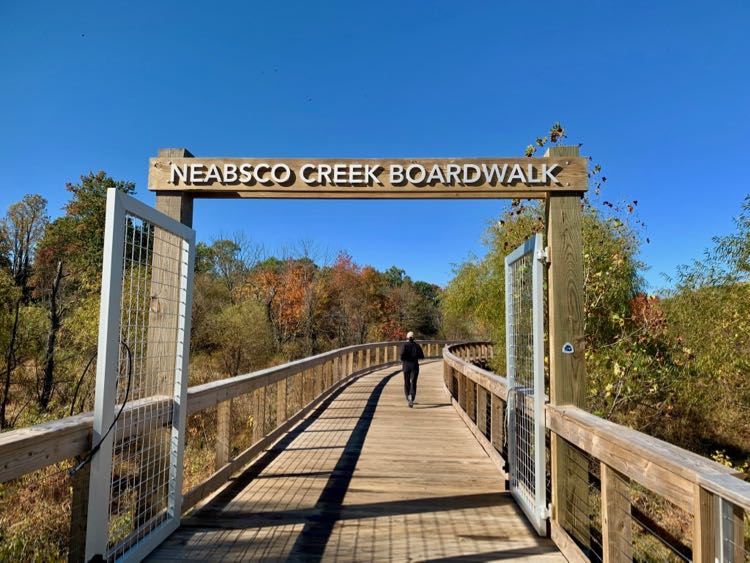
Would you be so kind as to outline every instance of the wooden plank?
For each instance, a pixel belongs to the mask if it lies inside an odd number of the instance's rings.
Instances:
[[[715,557],[717,518],[715,496],[698,485],[695,485],[694,496],[693,519],[693,561],[699,563],[714,563]]]
[[[610,562],[632,562],[632,536],[630,490],[628,479],[602,462],[600,466],[601,484],[602,546],[605,563]]]
[[[587,190],[587,159],[579,156],[533,158],[366,159],[281,159],[233,158],[183,158],[163,155],[150,159],[148,188],[159,193],[180,192],[203,198],[220,197],[370,198],[498,198],[543,197],[546,193],[558,191],[583,192]],[[362,177],[352,179],[348,174],[340,174],[318,183],[317,167],[332,167],[343,172],[348,166],[367,167],[374,170],[367,181]],[[431,182],[421,172],[404,175],[404,182],[390,172],[398,167],[407,168],[423,166],[428,173],[442,171],[446,177],[441,179],[433,174]],[[259,166],[260,182],[244,173],[242,182],[238,173],[243,168],[252,173]],[[472,170],[467,179],[444,173],[454,170]],[[311,164],[315,167],[312,174],[306,173],[305,166]],[[312,184],[303,179],[315,179]]]
[[[85,454],[90,449],[93,420],[93,413],[87,413],[11,431],[0,434],[0,482],[4,482],[61,461]],[[124,440],[135,435],[138,430],[135,420],[142,420],[146,414],[153,424],[166,425],[171,417],[171,401],[165,397],[153,397],[128,403],[125,407],[121,419],[122,436]]]

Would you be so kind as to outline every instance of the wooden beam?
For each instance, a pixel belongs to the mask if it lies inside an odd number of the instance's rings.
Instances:
[[[585,360],[582,218],[580,193],[549,193],[546,202],[546,223],[549,267],[548,276],[550,373],[550,403],[556,405],[569,404],[585,408],[587,386]],[[587,521],[591,508],[587,506],[588,488],[587,461],[570,446],[553,434],[551,440],[552,500],[552,516],[568,533],[574,533],[584,546],[588,546],[589,536]],[[578,147],[553,147],[546,156],[572,158],[578,155]],[[575,517],[578,513],[586,519]]]

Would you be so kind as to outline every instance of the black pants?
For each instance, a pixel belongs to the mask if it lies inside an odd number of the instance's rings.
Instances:
[[[404,390],[407,400],[410,395],[413,401],[416,397],[418,374],[419,376],[419,366],[417,363],[407,362],[403,362],[404,384]]]

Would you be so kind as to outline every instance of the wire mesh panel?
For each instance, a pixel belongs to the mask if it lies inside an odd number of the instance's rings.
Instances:
[[[108,193],[94,419],[94,429],[86,549],[86,559],[101,556],[108,560],[141,559],[179,525],[186,404],[191,295],[195,236],[192,230],[112,188]]]
[[[506,306],[506,345],[508,380],[508,449],[511,491],[539,534],[546,535],[545,442],[544,400],[543,277],[541,258],[542,237],[537,233],[505,258]]]

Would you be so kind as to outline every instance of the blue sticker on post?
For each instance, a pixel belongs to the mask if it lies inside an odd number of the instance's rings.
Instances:
[[[562,348],[562,352],[566,354],[570,354],[574,353],[574,348],[572,344],[569,342],[567,342],[563,344]]]

